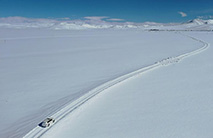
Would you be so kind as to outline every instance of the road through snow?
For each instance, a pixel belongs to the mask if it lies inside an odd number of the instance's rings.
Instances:
[[[54,114],[52,117],[55,118],[56,122],[53,126],[67,115],[74,111],[80,106],[98,94],[103,91],[109,88],[125,81],[133,77],[135,77],[144,73],[151,70],[156,69],[162,66],[168,65],[181,61],[181,60],[190,56],[192,56],[202,52],[208,48],[209,46],[209,44],[208,43],[193,37],[189,36],[186,37],[190,37],[189,38],[196,41],[202,44],[202,47],[196,50],[186,53],[180,55],[175,57],[170,57],[166,58],[163,60],[156,62],[153,64],[135,71],[117,78],[101,85],[90,91],[78,99],[73,102],[69,104],[65,107]],[[46,128],[42,128],[38,126],[32,130],[27,134],[23,137],[27,138],[36,137],[40,137],[52,127]]]

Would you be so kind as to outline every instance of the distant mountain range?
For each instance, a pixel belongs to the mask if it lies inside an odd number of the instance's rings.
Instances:
[[[195,30],[206,31],[212,31],[213,29],[213,20],[211,19],[207,20],[197,19],[191,20],[187,22],[183,23],[164,23],[146,22],[142,23],[126,22],[112,22],[101,20],[86,19],[82,20],[71,20],[63,19],[65,20],[53,19],[37,19],[33,18],[15,17],[9,17],[5,18],[0,18],[0,28],[45,28],[59,30],[74,30],[95,29],[105,29],[109,28],[116,29],[130,29],[153,30],[153,31],[162,30],[183,30],[187,31],[191,30],[191,31]]]
[[[186,23],[191,24],[200,25],[209,24],[213,24],[213,19],[206,20],[198,19],[193,19],[195,20],[191,20]]]

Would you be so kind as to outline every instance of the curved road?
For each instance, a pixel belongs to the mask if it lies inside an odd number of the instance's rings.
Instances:
[[[98,94],[107,89],[124,81],[131,78],[141,74],[145,72],[150,71],[159,67],[176,63],[183,59],[200,53],[207,49],[208,49],[209,45],[208,43],[193,37],[185,35],[185,36],[190,38],[191,39],[200,43],[202,43],[202,47],[196,50],[186,53],[180,55],[175,57],[170,57],[154,63],[154,64],[148,66],[135,71],[125,75],[119,77],[115,79],[101,85],[90,91],[75,101],[71,103],[53,115],[51,116],[56,120],[55,124],[56,123],[62,119],[67,115],[72,112],[80,106]],[[26,137],[24,138],[40,137],[51,128],[51,126],[48,128],[42,128],[38,126],[37,127],[33,129],[23,137]]]

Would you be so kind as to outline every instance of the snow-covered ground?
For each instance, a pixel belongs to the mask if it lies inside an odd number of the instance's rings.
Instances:
[[[89,91],[104,83],[126,74],[155,63],[164,59],[199,49],[203,44],[181,34],[172,32],[148,32],[136,29],[128,30],[115,30],[109,29],[73,31],[61,30],[51,30],[46,28],[34,29],[31,28],[25,29],[4,28],[0,28],[0,72],[0,104],[1,114],[0,137],[21,137],[34,128],[45,118],[56,113]],[[194,124],[194,128],[189,126],[195,123],[201,123],[192,120],[191,124],[185,124],[189,131],[178,126],[182,125],[180,119],[186,120],[191,117],[192,113],[196,113],[205,108],[210,110],[211,103],[207,98],[211,98],[210,88],[211,78],[211,65],[209,61],[211,59],[211,55],[205,52],[197,56],[198,62],[193,56],[176,65],[160,68],[152,72],[148,72],[137,78],[132,79],[106,90],[97,95],[60,121],[55,124],[44,136],[54,137],[107,137],[128,136],[134,133],[133,137],[139,137],[142,133],[146,136],[157,136],[154,134],[164,134],[170,136],[184,130],[190,134],[191,130],[198,129]],[[192,33],[191,35],[199,38],[208,42],[212,41],[212,33]],[[206,93],[203,98],[210,105],[195,103],[202,95],[201,91]],[[206,69],[210,68],[208,74],[201,75],[197,77],[194,71],[198,70],[200,74],[202,69]],[[178,115],[182,112],[188,111],[187,117],[183,117],[176,121],[174,114]],[[196,82],[203,85],[208,84],[205,91],[198,84],[192,85]],[[189,98],[188,109],[180,98],[181,96],[187,104],[187,98]],[[209,118],[205,117],[210,122],[212,114],[209,114]],[[188,77],[184,73],[187,71],[191,73]],[[169,128],[174,122],[178,122],[173,127]],[[196,105],[199,105],[199,110],[195,110]],[[164,119],[169,116],[170,122]],[[200,126],[208,132],[204,125]],[[192,70],[187,66],[193,66]],[[172,107],[178,107],[177,111]],[[188,110],[191,106],[194,110]],[[197,81],[192,77],[199,78]],[[202,60],[205,56],[207,60]],[[192,92],[195,91],[194,98]],[[173,104],[171,100],[176,100]],[[206,64],[205,68],[201,65]],[[157,133],[148,133],[155,131]]]
[[[212,84],[213,80],[213,76],[212,72],[213,68],[212,59],[212,48],[210,47],[205,51],[196,55],[186,58],[177,64],[173,64],[146,72],[133,78],[127,80],[104,91],[79,108],[71,114],[51,128],[43,137],[87,137],[98,138],[102,137],[119,138],[127,138],[131,137],[138,138],[144,137],[155,138],[178,138],[182,137],[187,138],[212,138],[213,136],[212,130],[213,126],[213,94],[212,92],[213,88]],[[207,33],[186,33],[189,35],[210,43],[213,43],[213,33]]]

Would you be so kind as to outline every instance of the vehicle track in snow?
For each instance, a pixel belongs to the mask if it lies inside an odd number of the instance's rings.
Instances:
[[[163,66],[166,66],[177,63],[185,58],[198,54],[204,51],[208,48],[210,44],[199,39],[180,33],[180,34],[185,36],[189,38],[202,44],[202,47],[197,49],[190,52],[184,53],[178,56],[173,57],[169,57],[162,60],[154,63],[154,64],[147,66],[132,72],[124,75],[112,80],[105,83],[93,89],[78,99],[69,104],[51,116],[52,117],[56,120],[55,124],[65,117],[65,116],[74,111],[79,107],[88,101],[92,98],[97,95],[103,91],[124,81],[142,74],[143,73],[156,69]],[[38,126],[37,126],[24,136],[25,138],[40,137],[52,127],[51,125],[49,128],[42,128]]]

